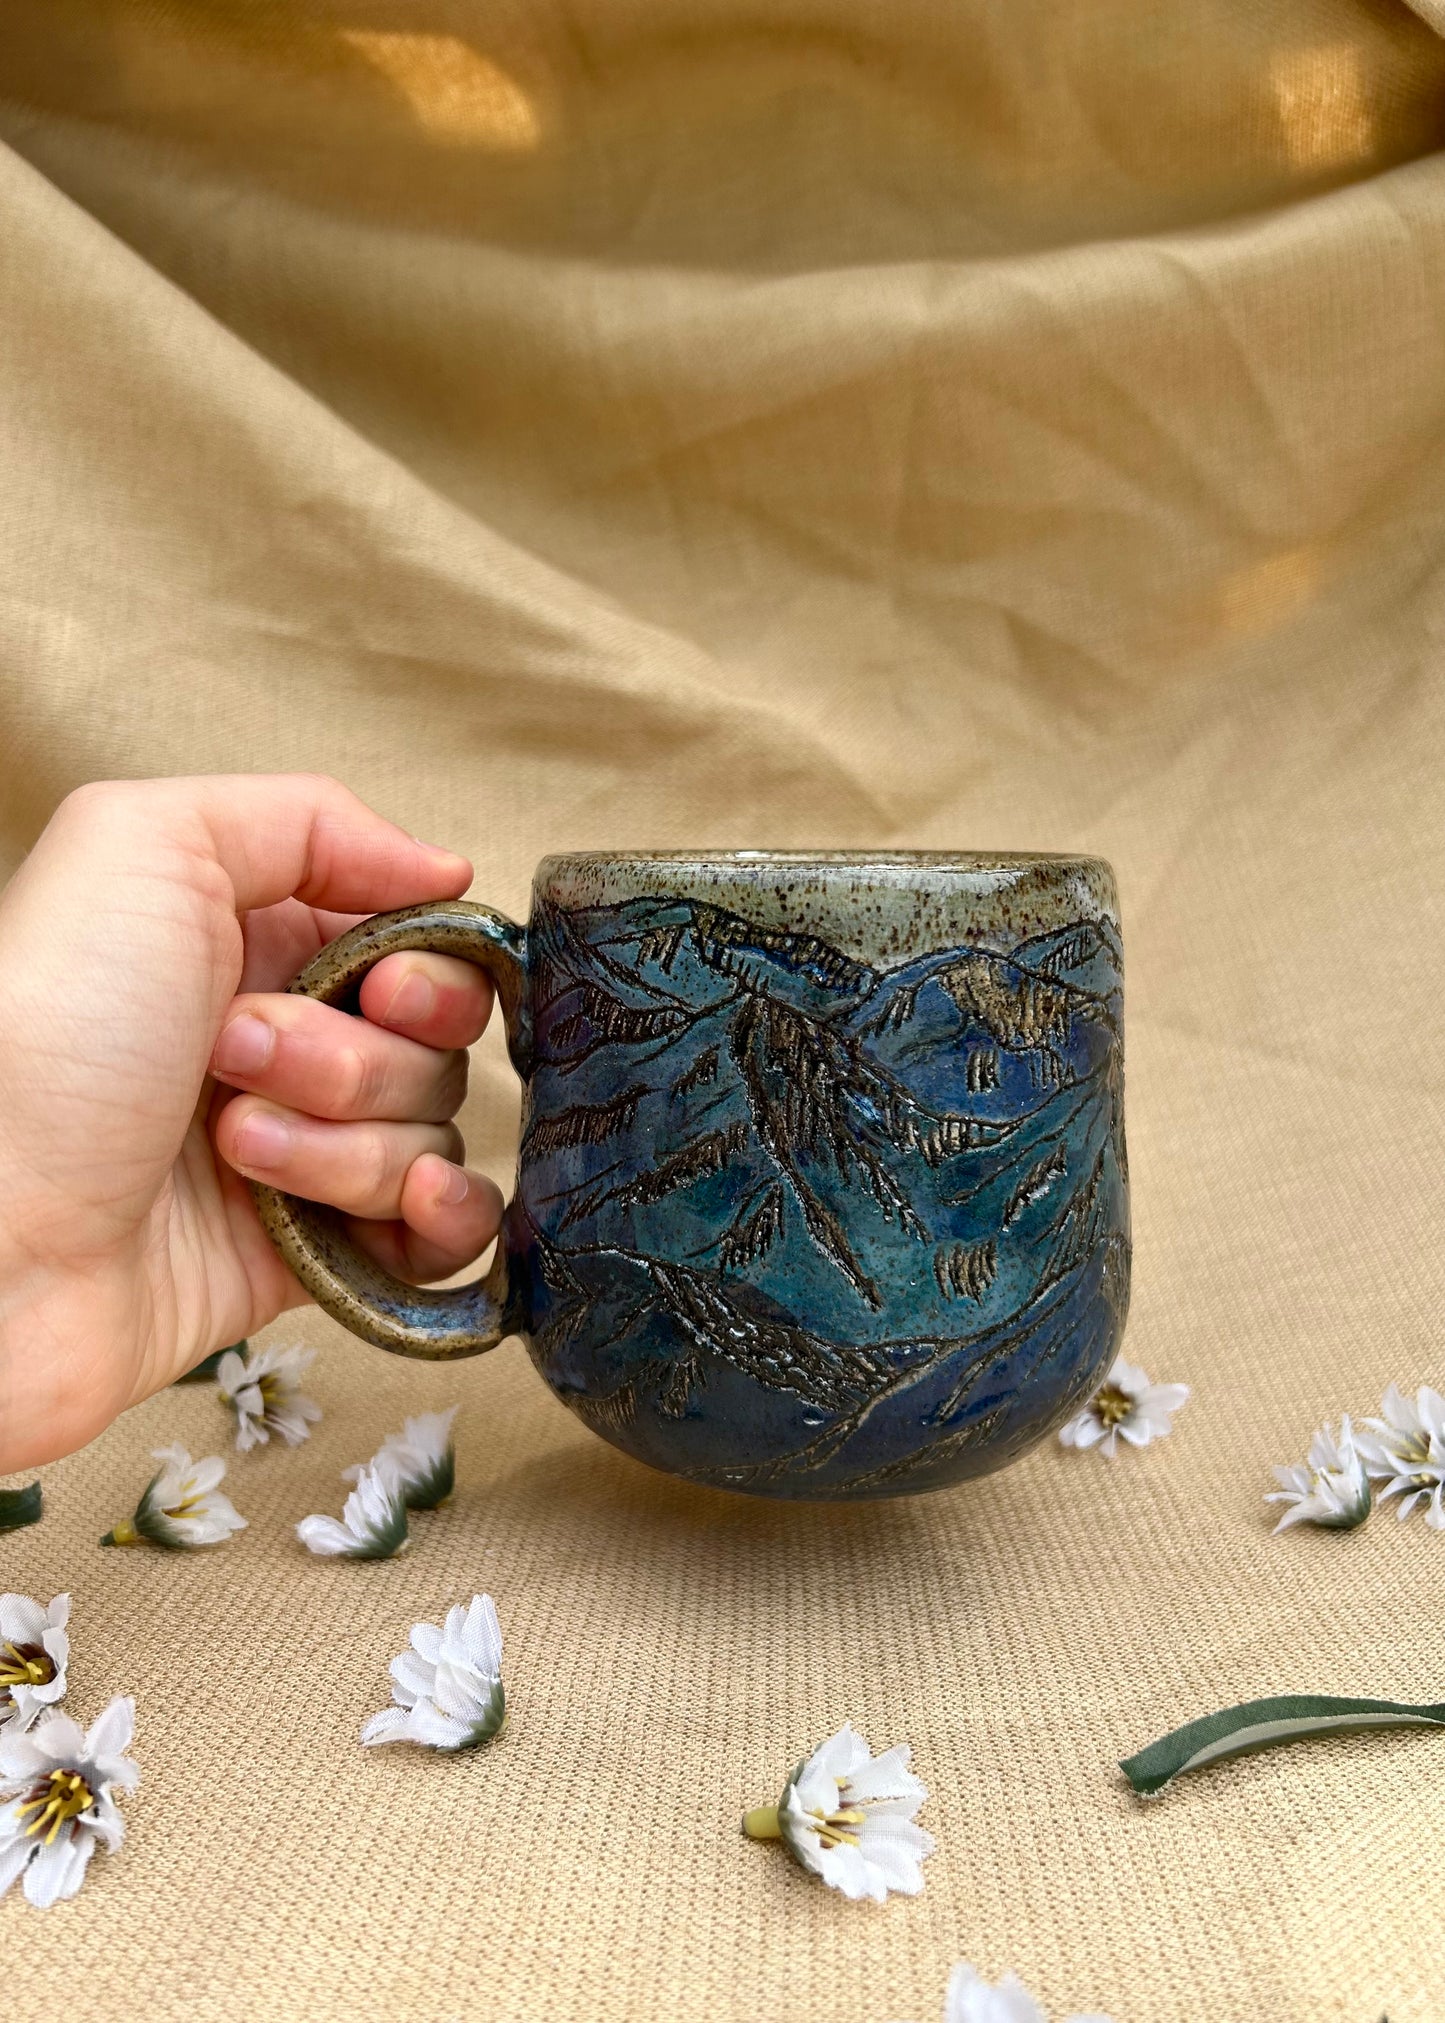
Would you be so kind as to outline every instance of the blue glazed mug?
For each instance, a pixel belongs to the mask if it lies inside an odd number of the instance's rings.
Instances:
[[[493,978],[525,1099],[516,1186],[489,1273],[474,1286],[425,1290],[401,1282],[356,1251],[332,1211],[258,1185],[260,1213],[286,1261],[323,1307],[368,1342],[428,1359],[472,1355],[520,1332],[543,1379],[586,1424],[635,1458],[692,1481],[781,1498],[862,1498],[930,1490],[1001,1466],[1058,1425],[1098,1383],[1119,1347],[1127,1307],[1130,1251],[1123,1111],[1122,959],[1113,873],[1102,860],[1069,856],[750,852],[553,855],[539,865],[526,928],[482,906],[450,901],[371,918],[322,951],[291,989],[354,1010],[361,977],[384,954],[419,948],[467,958]]]

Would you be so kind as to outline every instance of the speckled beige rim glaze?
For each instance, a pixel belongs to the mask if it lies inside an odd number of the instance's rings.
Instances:
[[[831,850],[819,849],[556,854],[541,860],[534,878],[533,896],[567,908],[617,904],[668,890],[736,911],[763,905],[774,919],[798,930],[824,934],[859,959],[872,962],[901,960],[953,933],[982,946],[1004,946],[1079,918],[1106,919],[1118,930],[1119,906],[1112,867],[1097,857],[1042,853]]]
[[[778,1497],[911,1494],[1001,1464],[1045,1433],[1097,1378],[1121,1336],[1128,1289],[1127,1171],[1122,1120],[1122,953],[1114,875],[1102,859],[1064,854],[793,850],[562,853],[538,865],[527,927],[464,900],[369,919],[321,952],[291,988],[353,1011],[364,974],[386,954],[413,948],[472,960],[493,978],[524,1097],[518,1178],[491,1269],[480,1284],[439,1290],[403,1284],[356,1250],[333,1211],[260,1186],[253,1190],[265,1225],[299,1280],[350,1330],[393,1352],[434,1359],[476,1354],[517,1331],[552,1390],[595,1431],[640,1459],[693,1480]]]

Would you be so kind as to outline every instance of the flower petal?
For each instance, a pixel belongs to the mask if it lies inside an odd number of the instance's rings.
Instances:
[[[435,1683],[430,1698],[433,1705],[444,1715],[469,1724],[482,1709],[490,1695],[492,1680],[484,1680],[471,1666],[450,1664],[444,1661],[436,1668]]]
[[[413,1626],[410,1640],[412,1648],[423,1661],[433,1666],[440,1660],[443,1634],[440,1629],[430,1623],[419,1623]]]
[[[918,1894],[925,1888],[920,1862],[935,1851],[935,1843],[930,1835],[907,1820],[893,1823],[900,1831],[870,1829],[863,1833],[860,1844],[863,1857],[893,1892],[904,1894]]]
[[[945,2023],[1044,2023],[1043,2011],[1014,1974],[1010,1973],[997,1985],[987,1984],[970,1963],[960,1963],[951,1974],[945,2000]]]
[[[35,1908],[48,1908],[58,1901],[72,1897],[79,1891],[95,1843],[90,1835],[76,1832],[73,1827],[68,1832],[64,1830],[54,1842],[41,1846],[24,1872],[24,1894]]]
[[[34,1850],[34,1842],[20,1835],[8,1841],[0,1839],[0,1897],[2,1897],[26,1866]]]
[[[824,1771],[839,1785],[856,1770],[860,1769],[870,1761],[870,1751],[867,1743],[846,1720],[838,1732],[819,1745],[810,1758],[809,1767]]]
[[[1149,1387],[1141,1401],[1145,1408],[1151,1411],[1159,1411],[1172,1416],[1187,1404],[1191,1395],[1191,1386],[1181,1383],[1168,1383]]]
[[[411,1739],[426,1746],[447,1750],[455,1750],[464,1747],[470,1739],[471,1726],[469,1722],[444,1714],[429,1702],[422,1701],[407,1716]]]
[[[388,1670],[394,1683],[394,1696],[402,1706],[412,1705],[419,1699],[430,1697],[436,1676],[437,1666],[426,1663],[409,1650],[392,1659]]]
[[[1143,1367],[1132,1365],[1121,1356],[1116,1359],[1105,1382],[1116,1387],[1132,1397],[1136,1397],[1150,1388],[1150,1380]]]
[[[820,1848],[816,1862],[816,1871],[827,1884],[852,1900],[870,1899],[879,1902],[885,1901],[889,1888],[884,1877],[866,1860],[857,1846],[844,1844]]]
[[[241,1355],[234,1349],[228,1349],[221,1357],[216,1369],[216,1381],[220,1396],[229,1402],[235,1402],[237,1394],[247,1382],[247,1366]]]
[[[17,1787],[47,1773],[52,1763],[51,1757],[35,1746],[34,1737],[11,1727],[0,1732],[0,1788]]]
[[[322,1515],[308,1515],[296,1525],[297,1536],[309,1551],[320,1556],[344,1556],[353,1553],[357,1542],[354,1534],[335,1518]]]
[[[16,1593],[0,1593],[0,1642],[39,1643],[48,1624],[46,1614],[35,1601]]]
[[[372,1716],[364,1723],[359,1737],[365,1747],[412,1739],[410,1728],[410,1711],[397,1707],[391,1707],[383,1710]]]
[[[469,1662],[481,1673],[495,1677],[500,1674],[503,1651],[503,1640],[495,1604],[490,1595],[483,1594],[474,1596],[461,1625],[458,1641]]]
[[[49,1764],[62,1764],[83,1759],[87,1749],[86,1737],[76,1722],[67,1715],[52,1712],[39,1722],[27,1739]]]
[[[1161,1429],[1143,1415],[1137,1415],[1120,1421],[1112,1431],[1136,1448],[1146,1446],[1161,1432],[1166,1435],[1170,1430],[1166,1422]]]
[[[85,1737],[85,1748],[92,1757],[123,1757],[133,1738],[135,1703],[131,1696],[115,1696],[91,1725]]]
[[[911,1750],[907,1744],[900,1744],[865,1762],[848,1775],[847,1784],[849,1796],[866,1802],[887,1799],[906,1799],[920,1805],[928,1796],[926,1787],[907,1767],[911,1758]]]

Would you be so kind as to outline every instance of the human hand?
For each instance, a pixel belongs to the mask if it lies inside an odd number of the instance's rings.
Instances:
[[[418,1283],[443,1277],[476,1257],[498,1230],[502,1198],[493,1183],[467,1170],[453,1117],[466,1091],[466,1048],[486,1026],[493,990],[481,971],[448,957],[404,952],[379,961],[361,987],[361,1018],[279,992],[319,947],[371,912],[462,894],[472,874],[465,858],[412,840],[331,779],[296,774],[105,783],[79,789],[61,805],[0,902],[0,1474],[32,1466],[81,1447],[123,1410],[306,1297],[262,1232],[243,1174],[343,1209],[355,1240],[395,1274]]]

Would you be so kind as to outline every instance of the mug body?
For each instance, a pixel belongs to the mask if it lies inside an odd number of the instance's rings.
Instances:
[[[1102,1379],[1120,1343],[1129,1291],[1129,1229],[1123,1116],[1122,959],[1114,876],[1100,859],[1048,856],[743,852],[548,857],[537,870],[526,956],[532,1029],[517,1188],[506,1221],[513,1313],[544,1380],[589,1426],[634,1457],[692,1481],[781,1498],[862,1498],[928,1490],[999,1467],[1058,1425]]]

